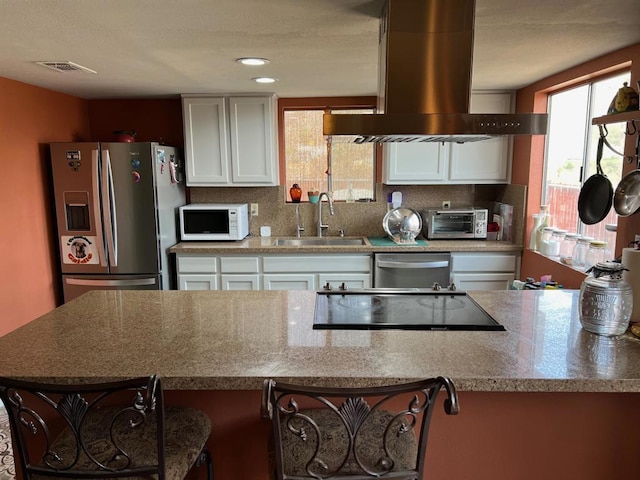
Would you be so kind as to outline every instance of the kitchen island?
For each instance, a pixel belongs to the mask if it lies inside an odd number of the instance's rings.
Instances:
[[[640,441],[640,341],[628,334],[614,339],[593,335],[579,328],[576,291],[527,291],[471,292],[471,297],[507,329],[503,331],[325,331],[312,329],[316,293],[304,291],[118,291],[92,291],[0,339],[1,360],[0,375],[59,382],[108,380],[157,373],[164,378],[167,402],[201,407],[211,415],[214,430],[210,441],[218,478],[267,480],[267,422],[260,418],[260,390],[264,377],[316,385],[370,386],[440,375],[451,376],[460,392],[461,415],[449,417],[437,408],[427,455],[429,479],[550,479],[559,478],[603,479],[636,478]]]

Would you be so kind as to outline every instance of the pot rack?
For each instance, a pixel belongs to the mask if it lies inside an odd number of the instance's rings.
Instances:
[[[640,132],[637,123],[640,124],[640,110],[633,111],[625,112],[592,118],[592,125],[598,125],[600,136],[603,142],[610,150],[624,158],[626,157],[628,162],[631,163],[635,160],[638,169],[640,169],[640,164],[638,159],[640,144]],[[636,142],[636,147],[634,156],[624,154],[619,152],[610,145],[606,138],[608,134],[607,124],[627,122],[625,133],[628,135],[638,135]]]

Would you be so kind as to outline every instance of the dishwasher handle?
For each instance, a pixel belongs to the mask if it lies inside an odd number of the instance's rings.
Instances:
[[[387,261],[383,260],[378,260],[375,266],[382,268],[391,268],[410,269],[414,269],[445,268],[449,266],[449,260],[439,261],[415,262]]]

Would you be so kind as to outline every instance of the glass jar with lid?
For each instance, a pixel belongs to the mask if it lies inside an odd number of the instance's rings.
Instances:
[[[585,330],[599,335],[612,336],[624,334],[628,327],[633,307],[633,293],[631,285],[622,279],[622,274],[625,269],[624,265],[614,262],[599,262],[593,266],[588,277],[581,284],[579,299],[579,317],[581,325]]]
[[[565,237],[567,230],[561,229],[553,229],[547,248],[548,256],[554,259],[559,259],[561,245]]]
[[[572,260],[574,250],[577,243],[578,238],[580,238],[580,234],[571,232],[566,234],[562,243],[560,247],[560,252],[559,259],[561,263],[568,265],[574,265]]]
[[[549,255],[549,249],[552,236],[554,231],[554,227],[542,227],[542,234],[538,243],[537,241],[537,251],[544,255]]]
[[[572,266],[577,269],[583,271],[587,269],[586,264],[586,255],[590,242],[595,239],[593,237],[581,236],[576,241],[576,245],[573,252],[572,259]]]
[[[599,240],[591,240],[586,254],[585,261],[585,269],[587,270],[599,263],[605,262],[605,254],[606,242]]]

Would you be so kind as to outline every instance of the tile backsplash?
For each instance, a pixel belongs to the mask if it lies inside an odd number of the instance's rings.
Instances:
[[[392,186],[376,184],[376,201],[351,203],[335,202],[335,215],[331,216],[327,208],[323,208],[323,221],[329,225],[327,235],[337,235],[341,228],[347,236],[384,236],[382,221],[387,211],[387,195],[395,190],[403,193],[403,206],[419,211],[432,207],[441,207],[443,200],[450,200],[452,208],[468,206],[491,209],[494,201],[500,201],[514,206],[514,243],[523,244],[526,186],[518,185],[434,185],[424,186],[414,185]],[[302,236],[315,236],[317,232],[317,215],[318,205],[304,202],[299,204],[288,203],[288,187],[278,186],[276,187],[194,187],[189,189],[191,203],[257,203],[259,207],[259,215],[251,218],[250,230],[252,235],[259,236],[260,226],[271,226],[271,236],[294,236],[296,231],[295,209],[297,204],[305,228]]]

